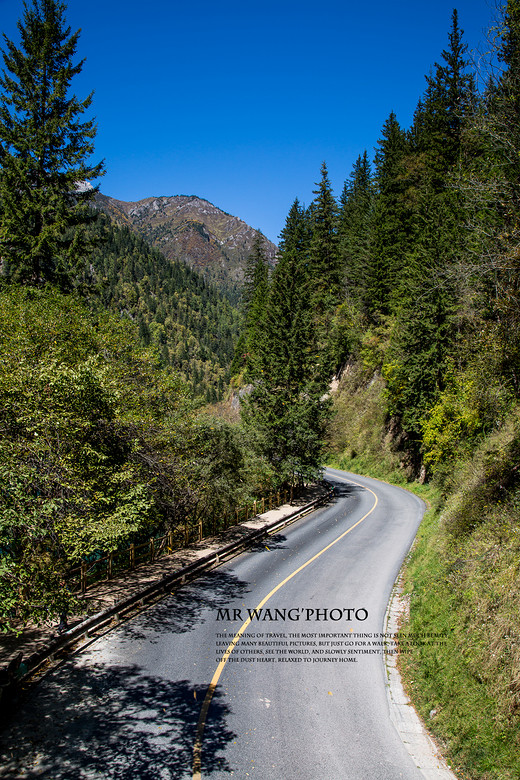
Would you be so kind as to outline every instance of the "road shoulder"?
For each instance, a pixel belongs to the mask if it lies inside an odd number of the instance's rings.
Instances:
[[[457,780],[456,776],[445,762],[437,746],[423,724],[404,689],[397,664],[397,654],[385,652],[386,687],[391,720],[416,765],[427,780]],[[390,599],[385,617],[385,634],[391,634],[397,633],[407,607],[400,585],[400,577],[398,577]]]

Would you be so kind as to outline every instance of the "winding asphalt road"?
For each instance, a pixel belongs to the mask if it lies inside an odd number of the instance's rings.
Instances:
[[[182,589],[103,637],[40,682],[2,735],[1,778],[90,779],[187,780],[236,778],[266,780],[417,780],[423,777],[410,757],[389,718],[382,653],[371,645],[376,634],[382,633],[385,609],[402,561],[413,540],[425,506],[410,493],[384,483],[329,469],[326,476],[337,485],[336,497],[327,506],[302,519]],[[249,609],[261,617],[248,620]]]

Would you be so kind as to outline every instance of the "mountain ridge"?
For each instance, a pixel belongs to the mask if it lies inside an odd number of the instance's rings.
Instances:
[[[222,288],[238,290],[243,283],[245,266],[256,236],[260,232],[241,219],[224,211],[209,201],[196,195],[152,196],[135,201],[125,201],[97,193],[95,199],[97,206],[108,214],[117,224],[128,226],[170,259],[179,260],[200,273]],[[274,267],[278,250],[276,245],[265,237],[264,247],[269,264]]]

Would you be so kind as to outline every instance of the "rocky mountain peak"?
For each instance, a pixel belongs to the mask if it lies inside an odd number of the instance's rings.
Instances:
[[[189,196],[183,195],[150,197],[134,202],[122,201],[99,194],[97,198],[98,205],[117,222],[127,224],[168,257],[180,260],[200,272],[220,286],[227,288],[239,287],[243,281],[245,264],[250,253],[257,231],[242,220],[223,211],[207,200],[194,195]],[[265,238],[265,250],[270,264],[275,265],[277,246]]]

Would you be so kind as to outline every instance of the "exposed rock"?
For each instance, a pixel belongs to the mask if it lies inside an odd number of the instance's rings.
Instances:
[[[231,408],[237,411],[240,409],[240,401],[245,395],[249,395],[253,389],[253,384],[247,384],[238,390],[233,392],[231,396],[230,402]]]

